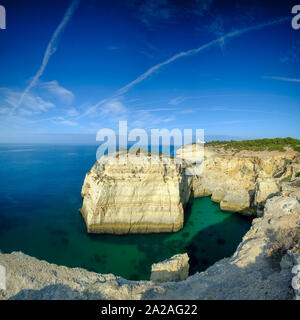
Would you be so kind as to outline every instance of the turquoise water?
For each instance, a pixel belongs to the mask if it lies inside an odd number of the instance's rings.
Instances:
[[[221,211],[218,204],[213,203],[208,197],[196,199],[185,211],[185,224],[182,230],[176,233],[141,235],[95,235],[87,234],[84,222],[78,211],[81,206],[81,198],[80,193],[85,174],[95,162],[96,146],[13,145],[0,145],[0,248],[2,252],[21,251],[25,253],[50,262],[71,267],[82,267],[92,271],[103,273],[113,273],[129,279],[149,279],[150,275],[151,264],[166,259],[177,253],[188,252],[191,260],[190,274],[203,270],[221,258],[230,256],[235,250],[244,235],[250,227],[251,220],[236,214]]]

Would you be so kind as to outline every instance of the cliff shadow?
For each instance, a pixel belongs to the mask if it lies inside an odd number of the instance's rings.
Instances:
[[[96,246],[98,242],[112,248],[120,261],[123,261],[123,268],[126,268],[128,274],[125,278],[135,280],[146,280],[150,279],[151,267],[153,263],[160,262],[173,256],[173,255],[187,252],[190,257],[191,273],[204,270],[218,260],[231,255],[235,250],[245,233],[249,230],[251,223],[251,219],[242,216],[238,214],[221,212],[218,205],[207,198],[209,201],[192,210],[194,199],[190,199],[184,211],[184,228],[177,232],[171,233],[133,234],[120,235],[100,234],[88,234],[86,235]],[[103,251],[94,251],[90,259],[85,261],[83,267],[89,270],[99,272],[107,269],[111,264],[116,262],[113,254]],[[224,219],[220,222],[214,219]],[[208,218],[212,220],[209,221],[203,221]],[[115,272],[118,276],[123,274]],[[205,210],[209,210],[207,215]],[[207,228],[204,226],[210,224]]]
[[[190,271],[189,274],[192,275],[197,272],[203,271],[216,262],[221,259],[231,257],[242,240],[243,236],[247,233],[251,226],[252,219],[244,217],[237,217],[235,213],[225,213],[229,215],[221,222],[209,226],[199,231],[189,242],[185,249],[189,256]]]
[[[300,255],[300,227],[293,229],[280,229],[275,232],[274,230],[268,230],[266,233],[270,241],[270,245],[266,253],[266,254],[269,259],[272,268],[279,272],[281,268],[280,264],[282,259],[289,251],[295,253],[296,255]]]
[[[300,228],[297,229],[273,230],[266,231],[267,241],[268,245],[257,252],[253,251],[254,256],[244,256],[248,251],[249,242],[252,242],[252,247],[256,245],[255,238],[251,238],[236,244],[240,251],[245,245],[246,249],[243,254],[233,258],[232,254],[236,252],[236,249],[231,253],[223,251],[221,252],[218,264],[209,266],[203,270],[196,270],[190,269],[190,277],[186,280],[178,282],[170,282],[162,283],[162,288],[159,294],[152,288],[143,293],[142,299],[169,299],[165,297],[171,297],[171,299],[180,299],[184,297],[186,299],[233,300],[295,300],[295,292],[292,286],[292,279],[295,275],[291,271],[295,262],[287,265],[280,266],[280,261],[287,251],[292,249],[296,254],[300,254]],[[191,256],[190,264],[193,264],[195,256]],[[198,271],[208,271],[203,274],[199,275]],[[222,256],[229,258],[221,261]],[[206,231],[210,232],[212,228],[210,226]],[[197,241],[198,236],[194,237]],[[218,227],[223,224],[221,222]]]

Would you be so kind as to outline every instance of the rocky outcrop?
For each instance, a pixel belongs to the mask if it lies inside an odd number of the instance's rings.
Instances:
[[[254,219],[251,228],[244,237],[233,256],[219,261],[203,272],[194,274],[183,281],[176,282],[156,283],[152,281],[128,281],[122,278],[111,275],[103,275],[76,268],[72,269],[47,263],[20,253],[0,254],[0,264],[6,268],[7,278],[7,291],[0,291],[0,299],[181,299],[296,299],[295,292],[292,286],[292,282],[295,276],[292,269],[296,262],[291,263],[282,261],[287,253],[297,256],[300,254],[300,204],[296,194],[300,188],[296,186],[286,186],[285,192],[267,200],[262,217]]]
[[[181,281],[187,279],[189,272],[189,262],[188,264],[189,258],[186,252],[185,254],[179,254],[175,255],[169,259],[163,261],[152,265],[151,271],[151,275],[150,280],[154,282]]]
[[[184,213],[183,209],[190,197],[191,189],[191,180],[185,176],[181,162],[164,155],[146,152],[142,150],[132,153],[123,150],[116,153],[103,156],[93,167],[86,176],[82,190],[83,204],[80,210],[85,221],[89,233],[113,233],[117,234],[136,233],[169,232],[179,231],[183,226]]]
[[[176,152],[177,157],[184,158],[192,163],[196,158],[200,159],[203,158],[203,169],[201,173],[193,176],[193,191],[194,197],[211,196],[212,200],[220,203],[221,210],[240,212],[247,215],[256,215],[256,211],[262,209],[268,197],[273,196],[281,190],[281,185],[284,180],[288,180],[300,174],[299,159],[299,154],[292,152],[242,152],[235,154],[216,149],[209,147],[205,147],[204,158],[202,150],[195,152],[194,145],[189,144],[183,147]]]
[[[300,177],[296,178],[294,178],[291,182],[287,183],[288,182],[284,182],[281,187],[283,195],[292,197],[300,201]]]
[[[189,144],[178,150],[174,159],[165,155],[152,153],[142,150],[123,150],[104,156],[96,162],[92,169],[86,176],[82,190],[83,204],[80,210],[90,233],[113,233],[118,234],[135,233],[174,232],[180,230],[183,226],[183,209],[191,195],[198,197],[211,195],[212,200],[220,203],[221,210],[239,212],[246,215],[260,215],[266,200],[280,192],[283,181],[293,178],[300,174],[299,159],[299,154],[288,152],[264,152],[231,154],[207,147],[203,150],[203,145]]]

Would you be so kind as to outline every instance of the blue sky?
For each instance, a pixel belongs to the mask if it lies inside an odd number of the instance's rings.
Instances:
[[[10,0],[0,2],[5,6],[7,15],[7,30],[0,30],[0,118],[1,142],[21,141],[24,137],[55,136],[63,139],[70,134],[95,136],[98,130],[105,127],[116,130],[119,120],[127,120],[129,128],[205,129],[205,135],[216,135],[246,138],[281,137],[291,136],[300,139],[299,121],[300,117],[300,30],[293,30],[291,26],[293,1],[222,1],[212,0],[170,1],[166,0],[114,1],[79,0],[71,1],[24,1]]]

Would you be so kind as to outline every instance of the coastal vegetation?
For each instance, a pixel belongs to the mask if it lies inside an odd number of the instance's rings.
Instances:
[[[263,139],[248,140],[238,141],[230,140],[232,141],[215,141],[207,142],[205,146],[223,147],[226,151],[230,149],[238,152],[243,150],[260,151],[279,151],[283,152],[286,151],[286,148],[290,148],[295,151],[300,152],[300,140],[289,137],[285,138]]]

